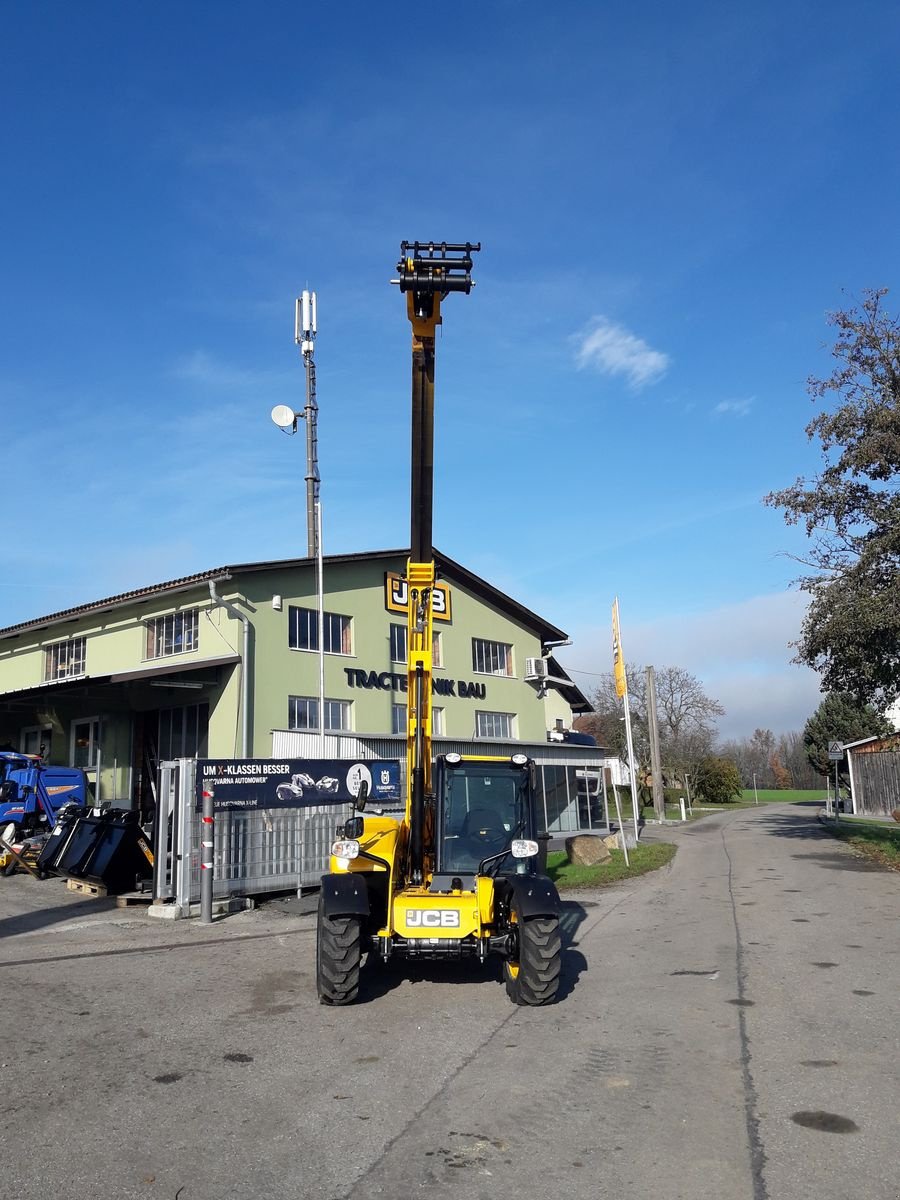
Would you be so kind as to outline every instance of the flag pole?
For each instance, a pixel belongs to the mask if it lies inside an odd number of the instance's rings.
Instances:
[[[636,843],[639,837],[638,818],[638,795],[630,709],[624,658],[621,642],[618,597],[614,602],[612,614],[613,622],[614,674],[617,695],[624,700],[627,750],[628,757],[633,814],[634,832]]]
[[[626,726],[627,749],[629,760],[629,768],[633,807],[634,834],[637,842],[639,836],[638,821],[638,796],[636,776],[629,700],[627,690],[624,697],[625,722]]]

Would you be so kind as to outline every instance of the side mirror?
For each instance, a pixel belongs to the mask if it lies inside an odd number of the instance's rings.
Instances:
[[[346,821],[343,828],[343,838],[350,840],[359,840],[364,831],[364,819],[360,816],[353,816]]]
[[[359,813],[364,811],[367,803],[369,792],[368,781],[363,780],[360,784],[359,790],[355,799],[354,806]]]

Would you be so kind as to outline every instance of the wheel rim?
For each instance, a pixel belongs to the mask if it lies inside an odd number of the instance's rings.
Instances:
[[[510,952],[506,962],[506,967],[510,978],[514,980],[518,978],[520,967],[520,950],[517,913],[515,909],[511,909],[509,918],[510,922]]]

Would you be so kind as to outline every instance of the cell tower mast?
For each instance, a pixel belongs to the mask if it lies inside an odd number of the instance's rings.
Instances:
[[[317,428],[316,371],[314,359],[315,340],[317,328],[317,293],[304,290],[296,302],[295,317],[295,342],[300,347],[306,375],[306,403],[302,414],[306,424],[307,469],[305,478],[306,484],[306,504],[308,557],[317,558],[319,549],[318,526],[317,516],[319,500],[320,480],[317,453]]]

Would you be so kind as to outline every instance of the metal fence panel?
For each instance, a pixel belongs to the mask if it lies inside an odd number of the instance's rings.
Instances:
[[[214,896],[220,898],[232,895],[257,895],[318,884],[327,867],[330,850],[337,826],[349,816],[349,805],[295,809],[222,811],[215,814],[214,865]],[[199,899],[199,853],[200,817],[195,811],[192,815],[191,900]]]
[[[330,848],[337,827],[351,812],[348,804],[288,809],[227,810],[216,813],[214,844],[214,896],[220,899],[292,890],[317,884],[327,869]],[[161,764],[155,842],[154,899],[174,901],[186,915],[200,896],[200,814],[197,810],[195,786],[197,763],[195,759],[181,759]]]

